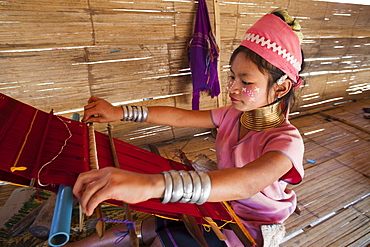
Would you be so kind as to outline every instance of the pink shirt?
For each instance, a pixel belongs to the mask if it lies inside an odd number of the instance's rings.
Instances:
[[[302,161],[304,149],[303,141],[298,130],[286,119],[283,124],[276,128],[258,132],[253,130],[249,131],[245,137],[238,141],[240,125],[239,118],[242,113],[230,105],[224,107],[213,109],[211,112],[213,122],[218,129],[216,144],[217,164],[219,169],[237,167],[241,167],[255,160],[267,152],[278,152],[286,156],[292,161],[293,167],[288,173],[260,192],[249,198],[230,202],[235,211],[260,246],[262,243],[262,236],[260,230],[260,225],[268,225],[281,223],[293,213],[296,207],[296,196],[294,191],[286,188],[288,183],[295,184],[301,182],[304,174]],[[235,235],[231,231],[225,230],[224,232],[227,237],[227,242],[228,246],[243,246]]]

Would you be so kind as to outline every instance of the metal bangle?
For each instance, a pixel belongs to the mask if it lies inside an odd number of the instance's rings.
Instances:
[[[171,198],[172,194],[173,186],[173,181],[171,175],[166,171],[165,171],[160,174],[163,174],[165,181],[165,187],[164,196],[161,200],[162,203],[165,204],[169,202]]]
[[[120,120],[123,121],[144,122],[146,121],[148,114],[148,108],[145,106],[140,106],[126,105],[122,105],[121,107],[123,110],[123,118]]]
[[[180,170],[179,173],[182,179],[183,183],[183,188],[184,192],[182,197],[179,202],[182,203],[184,203],[189,202],[193,194],[193,184],[192,179],[188,171]]]
[[[193,191],[192,196],[189,202],[190,203],[196,203],[199,199],[201,195],[202,190],[202,186],[200,178],[197,172],[193,170],[192,170],[190,171],[189,172],[190,177],[191,175],[193,186]]]
[[[178,171],[173,170],[169,171],[173,181],[173,186],[172,195],[170,201],[171,202],[176,202],[180,200],[183,196],[184,192],[183,183],[182,179]]]
[[[143,112],[142,106],[138,106],[137,109],[137,117],[135,121],[136,122],[142,122]]]
[[[201,195],[199,199],[196,203],[196,204],[200,205],[206,202],[208,199],[210,195],[211,191],[211,181],[209,176],[206,172],[202,171],[197,171],[198,174],[201,180],[201,184],[202,191]]]
[[[132,116],[132,120],[130,121],[136,122],[138,114],[138,110],[137,106],[131,106],[132,108],[132,112],[133,112]]]
[[[127,118],[127,107],[125,105],[121,105],[121,107],[123,111],[123,119],[122,117],[121,121],[128,121],[126,120]]]
[[[130,108],[132,108],[128,105],[126,105],[125,108],[126,108],[125,121],[130,121],[130,118],[129,120],[130,116]]]
[[[127,121],[132,121],[133,117],[133,110],[131,105],[127,105],[128,110],[128,114]]]
[[[149,111],[147,107],[146,106],[142,106],[142,114],[143,112],[142,121],[140,122],[145,122],[148,116]]]

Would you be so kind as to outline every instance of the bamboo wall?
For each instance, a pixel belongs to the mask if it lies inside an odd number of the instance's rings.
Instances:
[[[53,109],[56,113],[69,117],[74,112],[80,112],[91,94],[117,104],[130,101],[148,105],[168,105],[190,109],[192,87],[186,49],[187,43],[191,38],[197,6],[197,1],[176,0],[128,1],[90,0],[13,0],[0,2],[0,92],[20,100],[45,111]],[[237,47],[247,28],[266,13],[278,7],[283,7],[300,21],[305,37],[303,45],[307,64],[305,74],[307,85],[296,95],[300,98],[292,112],[300,112],[320,106],[368,97],[370,96],[370,38],[369,5],[342,4],[308,0],[295,1],[283,0],[263,2],[257,0],[247,1],[215,1],[207,0],[211,21],[220,20],[215,27],[221,50],[220,63],[221,71],[220,75],[223,92],[221,97],[213,99],[206,95],[201,97],[201,109],[208,109],[229,103],[226,93],[228,62],[231,52]],[[175,128],[146,124],[124,123],[114,123],[114,136],[135,145],[141,145],[175,138],[205,131],[201,129]],[[104,131],[105,126],[101,125],[97,129]],[[219,12],[214,10],[215,3]]]

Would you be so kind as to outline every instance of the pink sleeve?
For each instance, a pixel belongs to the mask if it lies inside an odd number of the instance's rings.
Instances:
[[[292,162],[293,166],[291,170],[281,177],[281,179],[291,184],[297,184],[301,182],[304,175],[303,162],[304,144],[298,130],[292,125],[287,125],[284,129],[280,129],[279,132],[275,133],[271,135],[268,142],[264,148],[263,153],[273,151],[278,152],[284,155],[289,158]]]
[[[213,124],[217,127],[221,127],[220,126],[225,118],[225,116],[229,110],[231,106],[232,105],[230,105],[226,106],[217,108],[211,110],[211,116]]]

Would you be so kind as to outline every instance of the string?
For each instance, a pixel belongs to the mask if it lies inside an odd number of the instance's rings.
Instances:
[[[135,226],[135,222],[130,221],[128,220],[124,220],[110,219],[103,217],[101,218],[99,218],[95,221],[97,221],[101,220],[106,222],[109,223],[117,223],[130,224],[134,226],[133,227]],[[132,227],[132,226],[130,227],[131,229]]]
[[[167,219],[175,221],[180,221],[180,219],[178,219],[174,218],[161,215],[154,214],[156,215],[155,216],[165,219]]]
[[[36,111],[31,122],[31,124],[25,138],[21,148],[19,152],[15,162],[13,166],[12,165],[11,170],[12,172],[19,171],[23,171],[27,169],[28,168],[23,166],[21,167],[16,167],[17,164],[19,160],[21,154],[23,150],[28,139],[28,137],[30,133],[36,118],[36,116],[38,112],[37,108]]]
[[[119,237],[115,240],[115,244],[118,244],[124,240],[125,238],[129,233],[128,229],[127,231],[121,231],[117,229],[117,230],[114,231],[114,235]]]
[[[213,221],[213,222],[208,221],[205,217],[201,217],[210,225],[202,224],[205,226],[210,227],[211,224],[215,225],[217,228],[221,229],[225,226],[230,223],[235,223],[232,221],[225,221],[225,223],[223,225],[219,226],[216,224],[217,223]]]
[[[58,153],[49,161],[42,166],[39,170],[37,175],[38,183],[41,186],[47,186],[50,184],[42,184],[40,180],[40,174],[42,170],[43,169],[48,165],[54,161],[63,151],[65,146],[67,145],[67,141],[72,137],[72,133],[69,128],[67,124],[60,118],[57,116],[56,116],[65,126],[69,134],[69,136],[65,140],[63,145]]]
[[[100,220],[104,221],[108,223],[122,223],[126,224],[127,229],[126,231],[122,231],[118,230],[118,229],[114,231],[114,235],[118,237],[115,241],[115,244],[118,244],[123,241],[128,234],[130,229],[135,228],[136,223],[128,220],[124,220],[108,219],[104,217],[100,218],[95,221],[97,222]]]

